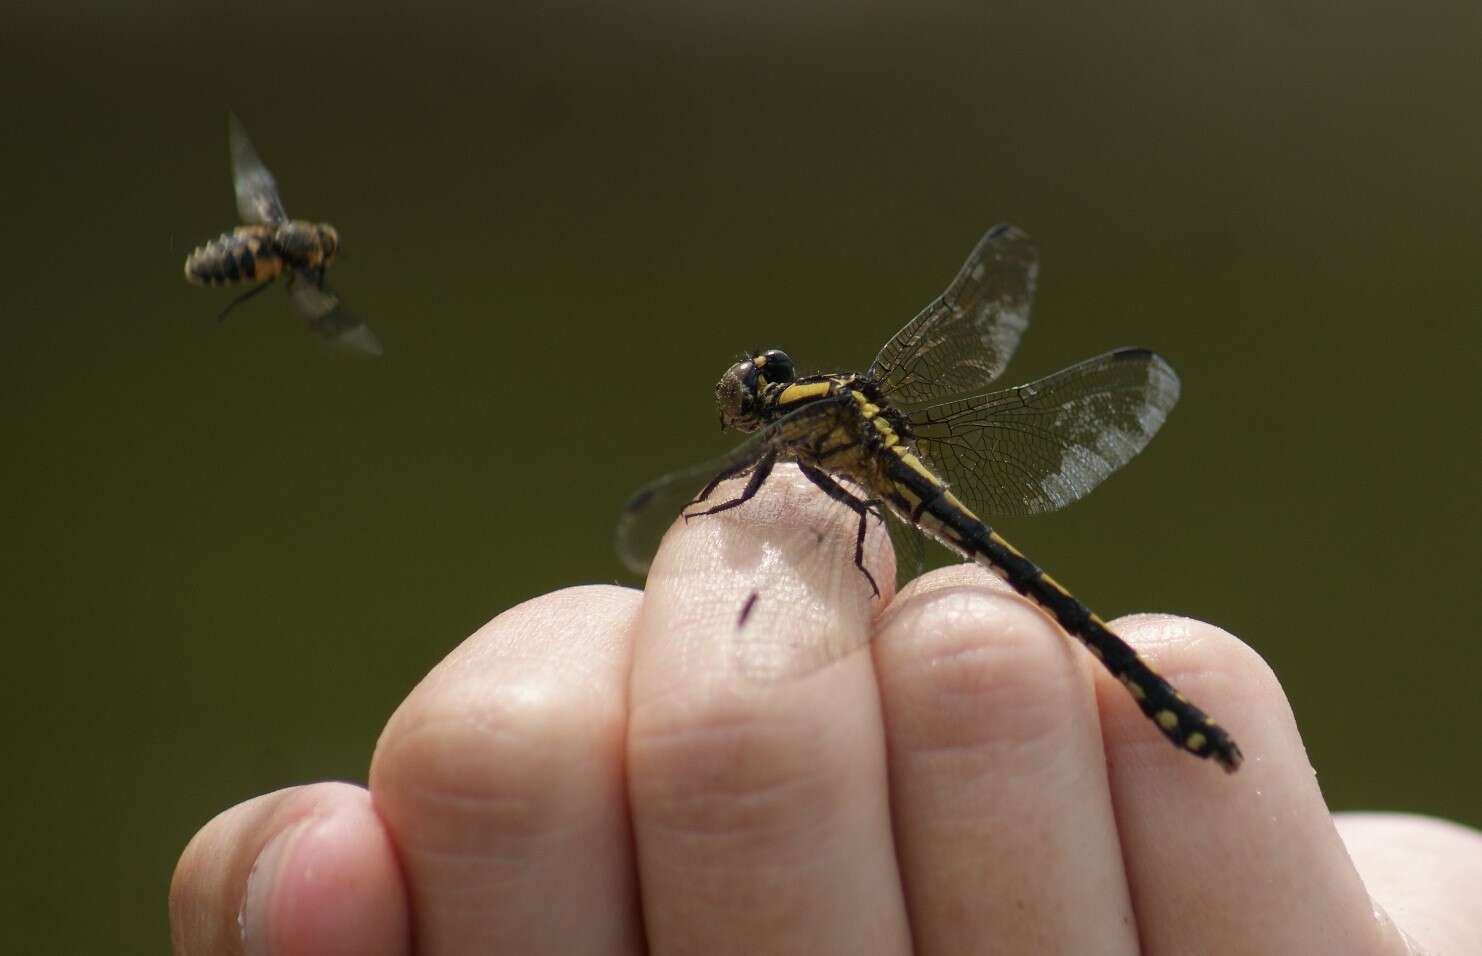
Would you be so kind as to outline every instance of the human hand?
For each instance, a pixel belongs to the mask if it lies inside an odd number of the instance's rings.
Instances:
[[[943,569],[914,582],[885,606],[852,565],[852,527],[828,517],[833,505],[783,468],[747,507],[678,527],[659,554],[644,593],[612,587],[573,588],[532,600],[495,618],[437,666],[393,715],[375,750],[368,789],[327,782],[270,793],[226,811],[203,828],[183,853],[171,891],[172,933],[177,954],[745,953],[1404,954],[1482,953],[1482,835],[1451,823],[1410,816],[1329,815],[1278,681],[1254,652],[1213,626],[1159,615],[1124,618],[1111,626],[1237,737],[1247,761],[1235,775],[1170,747],[1116,682],[1036,609],[972,565]],[[864,645],[870,648],[781,679],[758,679],[829,649]],[[890,553],[882,535],[870,535],[867,560],[889,599]],[[824,531],[808,561],[778,544],[801,527]]]

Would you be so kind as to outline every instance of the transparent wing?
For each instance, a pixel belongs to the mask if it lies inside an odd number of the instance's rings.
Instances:
[[[896,591],[900,590],[908,582],[924,573],[927,568],[927,555],[925,545],[929,538],[913,525],[896,516],[889,508],[882,508],[883,518],[896,557]]]
[[[1179,380],[1165,360],[1147,349],[1124,348],[1093,358],[1026,385],[915,410],[911,415],[918,451],[963,502],[984,516],[1027,515],[1055,510],[1076,501],[1137,454],[1156,433],[1179,397]]]
[[[287,282],[288,293],[295,309],[311,329],[333,346],[347,351],[374,356],[382,355],[382,347],[377,337],[361,319],[347,308],[337,294],[324,283],[322,267],[317,269],[298,269],[291,274]]]
[[[244,222],[258,224],[278,224],[287,220],[275,180],[263,163],[235,114],[229,114],[229,139],[235,192],[238,211]]]
[[[808,434],[839,414],[849,396],[842,396],[803,407],[757,432],[726,455],[664,476],[642,487],[625,505],[620,516],[616,536],[616,548],[623,563],[636,574],[646,575],[651,560],[668,529],[708,482],[724,473],[734,477],[749,473],[764,453],[773,448],[778,449],[780,458],[786,459],[785,449],[788,442]]]
[[[982,238],[946,291],[897,333],[879,352],[867,373],[902,407],[941,401],[979,391],[1001,375],[1028,324],[1038,269],[1038,252],[1029,237],[1014,226],[998,224]]]

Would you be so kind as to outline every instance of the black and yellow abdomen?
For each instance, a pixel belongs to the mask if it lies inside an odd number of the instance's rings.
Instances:
[[[328,266],[338,251],[338,234],[331,226],[294,220],[272,225],[260,224],[240,226],[195,250],[187,257],[184,269],[187,280],[198,284],[218,286],[269,281],[290,268],[315,269]]]
[[[948,547],[1002,577],[1015,591],[1033,601],[1071,635],[1080,640],[1132,696],[1142,711],[1172,743],[1200,757],[1211,757],[1229,772],[1241,765],[1242,754],[1230,735],[1158,674],[1095,613],[964,506],[906,449],[900,448],[887,470],[888,484],[880,494],[900,517],[911,522]]]
[[[274,241],[275,227],[263,225],[245,225],[225,234],[190,253],[185,262],[184,270],[187,280],[197,284],[216,286],[261,282],[276,278],[283,271],[285,262]]]

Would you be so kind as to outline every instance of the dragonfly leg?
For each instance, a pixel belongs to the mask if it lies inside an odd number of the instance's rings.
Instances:
[[[805,476],[831,498],[847,506],[857,514],[859,519],[856,537],[854,563],[867,579],[876,597],[880,597],[880,591],[874,577],[864,565],[863,551],[869,516],[880,517],[880,502],[876,499],[862,499],[843,487],[825,472],[810,465],[799,463],[800,469]]]
[[[735,498],[699,512],[683,512],[686,521],[693,517],[714,514],[737,507],[755,496],[769,475],[776,461],[775,451],[769,451],[753,464],[754,468],[746,485],[740,495]],[[691,504],[697,504],[703,502],[721,481],[742,473],[753,465],[747,464],[723,472],[710,482],[702,492]]]
[[[704,487],[685,507],[689,508],[703,503],[721,482],[746,473],[756,466],[755,462],[746,461],[726,468],[710,479]]]
[[[218,321],[222,320],[237,306],[259,293],[274,283],[265,281],[248,290],[235,298],[224,308],[218,313],[216,317]]]

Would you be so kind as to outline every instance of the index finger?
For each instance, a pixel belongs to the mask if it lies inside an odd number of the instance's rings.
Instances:
[[[656,952],[775,952],[783,939],[788,951],[908,952],[909,937],[893,850],[879,703],[868,652],[829,661],[830,651],[864,648],[874,612],[872,588],[853,562],[856,526],[852,512],[826,497],[787,465],[771,474],[756,497],[730,510],[676,524],[655,559],[637,623],[628,742],[630,793],[649,943]],[[894,579],[886,537],[871,518],[865,562],[878,582]],[[712,504],[738,496],[743,484],[731,480],[715,490]]]

